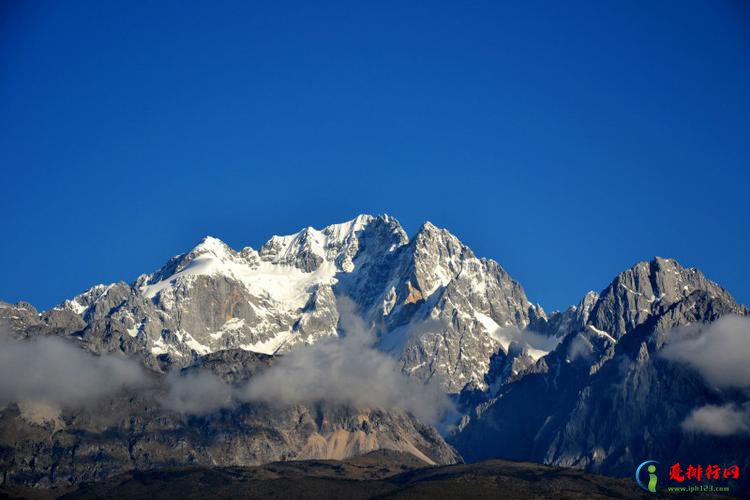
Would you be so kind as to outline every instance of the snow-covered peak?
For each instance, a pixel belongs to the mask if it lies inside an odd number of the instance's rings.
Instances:
[[[415,269],[417,285],[422,294],[426,296],[431,294],[440,287],[446,287],[462,270],[482,272],[483,264],[474,255],[470,249],[448,230],[440,228],[429,222],[425,222],[409,243],[413,252],[413,265]]]
[[[65,301],[53,309],[69,310],[82,317],[86,317],[100,300],[107,299],[108,294],[114,290],[128,289],[130,286],[123,282],[113,283],[108,285],[100,284],[94,286],[71,299]]]
[[[274,236],[260,249],[259,254],[264,261],[294,266],[308,272],[314,271],[327,261],[334,264],[343,272],[351,272],[355,266],[353,260],[360,248],[360,239],[368,232],[382,230],[387,234],[382,244],[387,245],[389,250],[406,243],[407,238],[398,222],[387,215],[378,217],[363,214],[349,221],[330,225],[319,230],[309,226],[296,233],[285,236]]]
[[[417,246],[424,245],[431,246],[435,244],[455,252],[462,252],[473,258],[473,254],[469,248],[461,242],[459,238],[446,229],[437,227],[432,223],[427,220],[421,227],[413,239]]]
[[[322,244],[342,243],[353,236],[356,232],[364,229],[375,217],[371,215],[363,214],[351,220],[341,223],[334,224],[327,226],[320,230],[314,228],[309,226],[293,234],[284,236],[274,235],[263,248],[270,244],[275,246],[288,247],[294,244],[306,243],[324,245]]]
[[[103,284],[98,284],[71,299],[65,301],[57,308],[64,309],[68,309],[79,315],[83,315],[94,302],[108,290],[107,286]]]
[[[206,236],[199,243],[186,253],[175,256],[157,271],[149,275],[140,276],[136,284],[137,286],[150,285],[166,280],[191,268],[195,270],[206,266],[209,261],[217,261],[217,263],[240,262],[248,264],[252,263],[254,250],[248,248],[243,250],[242,254],[238,253],[221,240],[211,236]]]
[[[343,223],[333,224],[326,227],[321,231],[330,237],[335,240],[341,241],[356,232],[364,229],[364,228],[377,217],[367,214],[361,214],[351,220]],[[388,219],[387,214],[384,219]]]
[[[430,221],[425,221],[420,227],[415,236],[415,238],[434,237],[438,237],[442,235],[449,235],[456,239],[454,235],[447,230],[436,226]]]
[[[194,247],[190,253],[198,254],[211,253],[218,257],[225,257],[234,252],[229,246],[220,239],[211,236],[207,236],[202,239],[200,243]]]
[[[238,253],[216,237],[208,236],[188,252],[172,259],[159,270],[140,279],[136,285],[144,296],[152,299],[164,289],[191,283],[199,276],[223,277],[243,283],[250,293],[276,301],[283,301],[294,307],[301,307],[309,294],[308,290],[315,285],[331,285],[337,282],[336,275],[340,272],[350,272],[355,268],[354,260],[363,246],[359,240],[372,235],[379,236],[372,246],[371,252],[376,255],[391,251],[399,245],[406,243],[406,237],[398,222],[388,216],[361,215],[344,223],[330,225],[320,230],[308,227],[288,236],[274,236],[257,252],[248,246]]]

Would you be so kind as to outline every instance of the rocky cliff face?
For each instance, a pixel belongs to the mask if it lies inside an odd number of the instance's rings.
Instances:
[[[3,470],[2,483],[47,487],[99,480],[130,470],[190,465],[215,466],[256,465],[276,461],[304,459],[341,459],[380,449],[388,449],[410,453],[428,463],[455,463],[461,459],[431,427],[424,426],[405,413],[375,409],[367,410],[322,405],[309,407],[301,405],[281,408],[249,404],[207,416],[186,418],[176,413],[161,410],[158,404],[144,396],[131,394],[109,399],[89,408],[70,411],[21,403],[9,405],[0,411],[0,465]]]
[[[469,461],[496,456],[538,461],[558,465],[579,467],[611,474],[629,474],[642,460],[653,459],[673,463],[681,460],[686,463],[706,461],[750,463],[746,450],[750,442],[744,433],[724,437],[686,431],[681,425],[696,408],[706,405],[744,404],[744,397],[732,390],[723,390],[708,382],[692,368],[661,356],[662,348],[682,335],[679,327],[709,323],[730,315],[748,315],[747,308],[737,304],[725,290],[708,280],[697,270],[683,268],[673,260],[658,259],[640,263],[619,275],[599,294],[589,294],[579,306],[537,322],[563,339],[556,349],[509,383],[504,384],[486,401],[479,404],[450,440]]]

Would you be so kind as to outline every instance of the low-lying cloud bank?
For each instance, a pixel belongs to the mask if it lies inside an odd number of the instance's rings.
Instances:
[[[94,356],[63,339],[52,337],[42,337],[24,341],[19,341],[0,337],[0,405],[4,406],[10,402],[29,401],[52,404],[65,407],[78,406],[126,388],[134,388],[147,385],[148,379],[144,369],[135,362],[113,356]]]
[[[342,336],[321,341],[311,346],[300,348],[282,357],[270,367],[252,377],[248,382],[235,386],[228,384],[211,371],[172,372],[165,377],[166,394],[159,396],[158,401],[164,408],[185,414],[203,415],[252,401],[281,405],[324,401],[362,408],[396,408],[409,411],[426,423],[437,423],[449,412],[453,412],[453,405],[436,384],[424,384],[404,375],[395,359],[375,348],[375,335],[357,315],[352,302],[340,297],[338,303]],[[72,341],[55,337],[43,337],[21,341],[0,336],[0,408],[11,402],[45,403],[61,407],[75,407],[126,389],[151,390],[158,386],[157,377],[149,377],[140,363],[114,355],[94,355],[83,350]]]
[[[673,361],[686,363],[700,372],[707,382],[720,389],[736,388],[746,390],[750,388],[750,318],[741,316],[726,316],[708,325],[696,324],[677,329],[670,334],[672,340],[661,351],[662,356]],[[708,405],[694,409],[682,424],[682,428],[687,431],[722,436],[741,434],[750,434],[750,403],[742,404]]]
[[[167,395],[159,402],[166,408],[183,414],[196,415],[203,415],[212,413],[218,410],[230,408],[237,404],[235,395],[236,389],[211,372],[199,372],[181,373],[173,372],[167,375],[168,389]]]

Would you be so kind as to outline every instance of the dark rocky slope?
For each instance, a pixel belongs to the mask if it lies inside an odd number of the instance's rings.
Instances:
[[[127,473],[103,482],[83,485],[74,491],[48,492],[49,496],[63,495],[65,499],[112,498],[196,499],[201,498],[372,499],[376,498],[473,499],[513,498],[518,499],[552,498],[571,499],[628,498],[662,498],[659,494],[649,494],[639,489],[635,482],[531,463],[494,460],[464,465],[429,467],[409,455],[380,451],[342,461],[320,461],[314,460],[278,463],[248,468],[187,468]],[[29,490],[5,491],[23,497]]]

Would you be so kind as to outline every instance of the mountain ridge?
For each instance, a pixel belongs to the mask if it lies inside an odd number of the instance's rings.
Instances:
[[[458,393],[466,386],[486,387],[490,364],[499,349],[507,355],[512,341],[524,343],[523,336],[506,334],[510,329],[529,330],[560,339],[584,325],[617,338],[643,321],[662,303],[684,297],[687,289],[704,288],[728,297],[726,290],[707,280],[699,270],[681,267],[674,259],[657,258],[639,262],[624,271],[599,293],[589,291],[576,306],[547,314],[542,307],[529,301],[522,286],[493,259],[479,258],[453,234],[426,221],[410,239],[395,217],[362,214],[347,222],[329,225],[319,230],[309,226],[287,236],[273,236],[257,250],[248,246],[236,251],[217,238],[208,235],[187,252],[173,257],[153,273],[139,276],[132,284],[97,285],[49,310],[74,313],[77,318],[68,318],[69,330],[81,329],[80,319],[90,327],[80,337],[90,338],[95,350],[106,348],[99,339],[102,328],[117,331],[122,344],[136,344],[123,352],[146,351],[153,359],[148,362],[151,367],[184,366],[197,356],[223,349],[239,348],[269,354],[280,353],[339,334],[335,295],[347,295],[357,304],[363,317],[377,328],[381,347],[399,356],[405,372],[424,380],[438,379],[447,392]],[[535,361],[548,352],[528,343],[522,347]]]
[[[121,344],[136,344],[124,351],[142,350],[151,354],[151,366],[183,365],[196,356],[227,348],[240,348],[268,354],[279,353],[338,334],[335,295],[349,295],[360,307],[360,314],[378,327],[385,344],[402,346],[401,358],[405,369],[425,380],[438,377],[449,391],[457,392],[469,381],[481,383],[484,368],[476,370],[468,356],[489,359],[491,351],[504,340],[493,335],[495,330],[513,325],[525,326],[529,321],[529,307],[536,316],[544,311],[527,301],[523,288],[492,259],[479,259],[451,233],[426,221],[411,239],[396,220],[388,215],[378,216],[361,215],[350,221],[318,229],[306,228],[287,236],[274,236],[257,251],[247,246],[238,252],[214,237],[207,237],[189,251],[174,257],[153,273],[142,275],[129,285],[122,283],[96,286],[52,309],[72,313],[90,326],[101,320],[104,324],[84,331],[80,337],[94,344],[94,350],[108,347],[100,342],[102,328],[117,332]],[[417,339],[394,339],[399,333],[429,324],[439,328]],[[477,284],[488,289],[486,297],[470,304],[468,287]],[[437,355],[446,360],[428,364],[425,352],[447,343],[453,345]],[[470,338],[473,353],[465,357],[458,347],[459,339]],[[458,311],[470,310],[470,315],[457,321],[450,316],[458,301]]]

